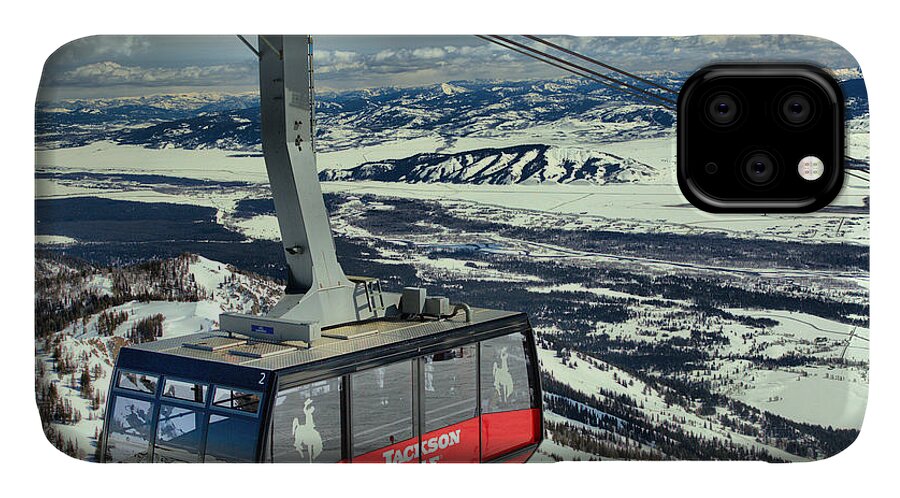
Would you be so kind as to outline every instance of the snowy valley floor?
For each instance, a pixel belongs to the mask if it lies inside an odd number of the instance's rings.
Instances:
[[[539,335],[548,436],[536,459],[647,458],[807,460],[832,455],[853,441],[863,418],[868,388],[868,216],[866,186],[851,179],[834,209],[799,219],[782,216],[710,216],[684,205],[674,183],[665,179],[649,185],[473,185],[336,182],[324,184],[341,261],[348,273],[378,276],[389,289],[421,284],[456,301],[528,312]],[[233,157],[224,151],[151,150],[105,144],[38,154],[36,247],[39,251],[36,273],[36,388],[51,439],[70,454],[92,458],[115,351],[159,316],[163,338],[216,327],[222,310],[262,312],[279,297],[283,262],[261,157]],[[611,145],[609,151],[665,166],[670,139]],[[182,276],[174,280],[163,270],[132,264],[153,259]],[[397,153],[385,145],[375,156]],[[90,296],[95,308],[78,306]],[[63,253],[92,262],[64,259]]]

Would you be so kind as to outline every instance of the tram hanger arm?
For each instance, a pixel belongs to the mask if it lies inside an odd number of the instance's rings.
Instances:
[[[288,269],[288,282],[284,298],[264,317],[230,313],[221,314],[220,325],[224,330],[279,340],[295,339],[309,342],[318,338],[320,327],[344,324],[377,317],[380,310],[371,307],[366,288],[348,279],[337,259],[333,236],[318,177],[315,150],[315,109],[311,38],[307,36],[284,36],[260,35],[258,42],[262,147]],[[399,301],[386,294],[389,305]]]

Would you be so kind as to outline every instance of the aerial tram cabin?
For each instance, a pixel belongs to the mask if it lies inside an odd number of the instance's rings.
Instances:
[[[533,453],[542,437],[541,397],[532,331],[524,314],[475,309],[470,323],[461,316],[440,320],[385,319],[322,330],[322,338],[315,347],[289,342],[263,342],[221,332],[197,334],[127,347],[120,351],[110,394],[102,454],[106,462],[243,462],[466,462],[525,461]]]
[[[260,61],[260,100],[262,143],[288,269],[286,295],[264,316],[224,313],[219,317],[219,330],[123,347],[119,352],[109,391],[100,456],[104,462],[517,462],[528,460],[543,438],[540,379],[533,332],[525,314],[485,309],[428,295],[426,288],[405,288],[402,293],[383,292],[379,281],[371,277],[347,277],[338,262],[315,162],[312,48],[309,37],[260,36],[256,52]]]

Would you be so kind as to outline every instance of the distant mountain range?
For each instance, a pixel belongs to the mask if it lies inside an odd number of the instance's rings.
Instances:
[[[413,88],[383,88],[317,95],[317,149],[322,153],[427,137],[450,148],[460,138],[486,138],[497,143],[517,133],[528,135],[515,142],[533,144],[502,148],[482,148],[444,154],[441,147],[405,157],[369,162],[348,169],[322,172],[323,179],[504,184],[538,182],[570,182],[617,183],[638,181],[654,174],[651,166],[605,153],[585,150],[595,141],[611,142],[670,136],[676,118],[673,112],[588,80],[569,78],[558,80],[511,81],[460,81]],[[261,153],[258,96],[252,93],[235,95],[209,93],[37,103],[36,112],[36,142],[39,147],[54,148],[78,147],[101,141],[157,149],[216,149],[252,153]],[[864,115],[867,99],[862,80],[850,73],[842,84],[851,118]],[[657,82],[677,89],[687,75],[657,74],[652,76]]]
[[[658,175],[654,168],[638,161],[601,152],[590,152],[536,144],[496,148],[487,148],[450,154],[433,153],[419,154],[406,158],[365,163],[352,169],[322,171],[319,176],[322,181],[368,180],[390,182],[421,183],[490,184],[565,183],[589,182],[595,184],[640,182]]]
[[[499,136],[511,130],[520,130],[542,125],[589,126],[599,123],[628,123],[643,127],[651,133],[668,129],[675,122],[673,113],[590,81],[574,79],[523,81],[477,81],[453,82],[414,88],[385,88],[317,95],[318,138],[320,150],[352,148],[394,140],[436,134],[442,137]],[[139,145],[151,148],[216,148],[245,151],[258,149],[260,144],[258,99],[256,95],[182,94],[134,98],[78,100],[38,104],[36,111],[36,134],[39,145],[47,147],[76,147],[99,141]],[[675,86],[681,84],[677,78],[659,77],[660,82]]]

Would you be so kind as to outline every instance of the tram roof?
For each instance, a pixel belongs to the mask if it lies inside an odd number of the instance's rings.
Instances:
[[[491,323],[516,318],[525,319],[524,313],[476,308],[472,308],[472,321],[467,323],[462,315],[439,320],[415,321],[398,318],[385,318],[322,329],[322,338],[309,345],[301,341],[268,342],[222,331],[204,332],[127,346],[128,349],[212,362],[249,367],[264,370],[283,370],[351,354],[399,345],[408,342],[438,340],[442,336],[475,328],[482,328]]]

